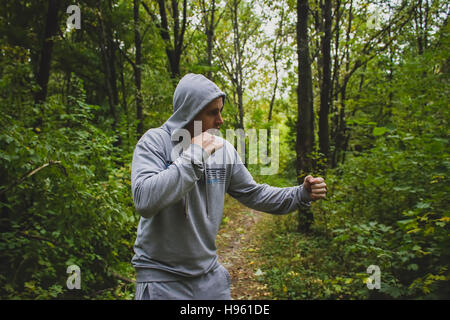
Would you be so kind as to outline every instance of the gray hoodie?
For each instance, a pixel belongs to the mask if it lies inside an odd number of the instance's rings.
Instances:
[[[180,129],[185,127],[208,103],[219,97],[225,98],[225,94],[212,82],[202,75],[188,74],[180,80],[175,91],[173,101],[173,115],[159,128],[149,129],[138,142],[134,151],[131,178],[133,199],[137,211],[141,216],[138,227],[132,263],[137,273],[137,282],[158,281],[168,281],[203,275],[218,266],[215,241],[223,214],[225,194],[227,193],[250,208],[274,214],[284,214],[296,210],[299,205],[309,206],[310,198],[302,186],[278,188],[256,183],[242,162],[233,145],[220,137],[215,137],[224,143],[224,147],[209,156],[199,145],[191,144],[187,136],[180,142]]]

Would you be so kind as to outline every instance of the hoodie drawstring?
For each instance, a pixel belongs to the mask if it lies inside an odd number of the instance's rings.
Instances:
[[[188,202],[189,196],[190,195],[186,194],[185,199],[185,207],[184,205],[185,213],[185,217],[187,220],[188,216],[188,207],[189,203]]]
[[[206,209],[207,217],[209,217],[208,199],[208,193],[207,176],[207,168],[205,163],[205,173],[204,171],[205,179],[205,188],[206,204]]]

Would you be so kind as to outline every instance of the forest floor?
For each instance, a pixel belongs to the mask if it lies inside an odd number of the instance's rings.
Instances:
[[[231,278],[231,298],[235,300],[241,300],[270,299],[270,293],[267,289],[267,286],[257,281],[260,262],[257,255],[259,246],[260,225],[264,224],[264,220],[270,218],[270,215],[246,207],[231,197],[227,195],[225,204],[223,221],[218,234],[216,243],[220,263],[229,271]]]

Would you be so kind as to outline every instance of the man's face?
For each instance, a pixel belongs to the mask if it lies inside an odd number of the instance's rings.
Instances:
[[[190,131],[192,138],[194,135],[194,121],[202,121],[202,133],[210,129],[219,129],[223,123],[223,119],[221,115],[223,108],[223,100],[221,96],[211,102],[201,111],[196,116],[185,128]]]

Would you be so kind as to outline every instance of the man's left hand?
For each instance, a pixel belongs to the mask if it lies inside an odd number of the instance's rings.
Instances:
[[[323,178],[319,177],[315,178],[313,176],[309,175],[305,178],[303,185],[303,186],[308,192],[312,200],[316,200],[325,198],[327,190],[326,185]]]

